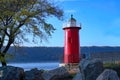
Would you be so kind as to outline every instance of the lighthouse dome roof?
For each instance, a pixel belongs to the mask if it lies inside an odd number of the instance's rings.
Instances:
[[[74,16],[72,14],[71,17],[68,21],[69,22],[76,22],[76,19],[72,17]]]

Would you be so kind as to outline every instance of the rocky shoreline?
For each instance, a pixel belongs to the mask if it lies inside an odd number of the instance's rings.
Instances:
[[[39,70],[36,68],[32,69],[28,71],[24,71],[24,69],[19,67],[9,66],[4,67],[0,67],[0,80],[120,80],[117,74],[118,73],[113,70],[109,69],[104,69],[103,67],[103,63],[101,61],[94,59],[89,60],[91,59],[88,60],[82,60],[79,65],[79,67],[80,71],[73,76],[73,74],[70,74],[68,70],[64,67],[59,67],[55,69],[51,70]]]

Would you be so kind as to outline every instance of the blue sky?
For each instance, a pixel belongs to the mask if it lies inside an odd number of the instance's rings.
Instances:
[[[52,23],[56,29],[56,30],[53,34],[48,40],[48,42],[44,42],[41,44],[36,46],[64,46],[64,31],[62,30],[62,26],[64,22],[65,22],[69,19],[71,14],[73,14],[73,16],[77,21],[78,23],[82,23],[82,28],[79,33],[80,35],[80,45],[83,46],[120,46],[120,0],[54,0],[56,4],[60,6],[64,11],[64,21],[60,21],[55,18],[51,17],[53,18],[48,19],[48,22]]]

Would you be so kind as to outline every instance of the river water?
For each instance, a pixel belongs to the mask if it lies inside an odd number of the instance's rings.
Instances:
[[[19,67],[23,68],[25,71],[35,68],[38,68],[40,71],[40,69],[49,70],[54,69],[58,67],[59,67],[59,62],[42,62],[38,63],[39,62],[35,63],[9,63],[8,66],[12,66]],[[0,64],[0,66],[1,66],[1,65]]]

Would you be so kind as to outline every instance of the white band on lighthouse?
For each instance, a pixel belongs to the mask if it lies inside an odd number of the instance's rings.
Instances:
[[[61,28],[70,27],[81,27],[81,23],[74,24],[70,23],[70,25],[67,21],[66,23],[63,23],[63,27]]]

